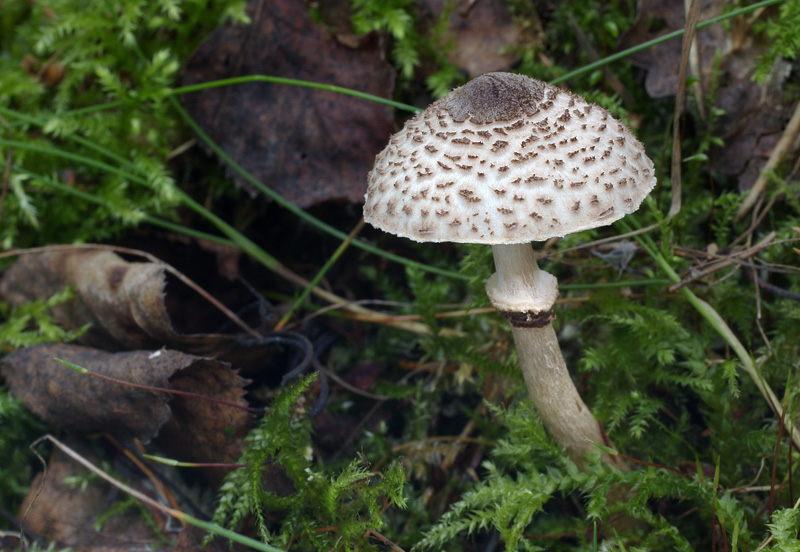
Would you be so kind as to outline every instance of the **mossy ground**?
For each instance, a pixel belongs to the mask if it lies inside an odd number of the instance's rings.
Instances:
[[[622,473],[597,463],[580,472],[546,434],[527,400],[505,322],[493,313],[444,317],[441,313],[486,307],[483,285],[492,268],[488,247],[418,245],[365,230],[359,238],[426,266],[408,267],[350,247],[325,275],[326,284],[356,300],[381,300],[378,308],[398,317],[415,315],[432,330],[427,336],[337,316],[337,311],[310,317],[323,303],[307,303],[293,320],[319,346],[328,369],[358,383],[362,373],[375,400],[334,385],[323,415],[311,421],[296,401],[312,380],[276,393],[277,377],[252,391],[270,407],[270,415],[254,428],[244,460],[250,467],[234,473],[220,491],[217,521],[245,531],[244,518],[255,519],[254,535],[291,549],[380,550],[390,546],[434,550],[546,549],[551,550],[798,550],[797,451],[791,433],[742,366],[752,363],[793,420],[797,405],[800,346],[800,280],[797,273],[800,206],[794,159],[787,159],[771,176],[763,218],[734,218],[743,196],[736,178],[711,170],[709,161],[725,144],[716,136],[715,84],[700,98],[709,117],[699,118],[695,98],[682,123],[682,210],[670,219],[672,98],[652,100],[642,88],[643,70],[624,60],[607,67],[630,96],[624,102],[600,69],[570,79],[570,87],[635,126],[658,170],[660,184],[641,210],[619,226],[577,234],[546,246],[543,265],[563,282],[556,327],[579,390],[632,468]],[[311,278],[341,241],[274,205],[233,190],[223,169],[197,150],[175,157],[170,153],[193,136],[171,96],[181,66],[199,39],[225,19],[244,20],[243,4],[208,0],[122,0],[92,3],[62,0],[48,4],[7,0],[0,11],[0,151],[4,172],[0,237],[4,250],[89,240],[154,246],[174,234],[168,223],[211,234],[250,254],[241,271],[276,300],[290,305],[295,289],[267,274],[265,250]],[[543,30],[538,39],[513,46],[520,59],[513,69],[548,81],[592,61],[590,52],[576,41],[576,26],[598,55],[610,54],[636,17],[634,2],[565,1],[536,13],[524,1],[507,3],[521,27]],[[447,58],[446,21],[424,26],[410,1],[353,0],[352,25],[355,32],[381,31],[398,74],[396,99],[414,104],[423,90],[430,101],[467,77]],[[0,503],[13,515],[38,465],[25,447],[45,430],[5,389],[0,394],[0,442]],[[786,0],[760,14],[754,32],[768,46],[752,69],[767,81],[777,59],[788,60],[790,69],[781,84],[786,103],[797,97],[798,0]],[[3,309],[0,330],[6,351],[42,340],[68,340],[39,303],[22,310]],[[716,251],[721,259],[775,232],[768,247],[688,284],[689,293],[670,289],[672,271],[684,277]],[[261,464],[279,464],[294,482],[294,493],[284,497],[261,490]],[[310,213],[346,232],[358,222],[358,208],[333,205]],[[618,242],[601,247],[592,241],[651,226],[644,236],[624,238],[634,255],[625,258]],[[303,231],[283,233],[272,242],[274,220]],[[207,207],[233,226],[223,227],[201,217]],[[714,60],[703,60],[715,69],[713,84],[729,78]],[[618,488],[631,489],[628,501],[608,502]],[[64,76],[48,82],[47,70],[59,64]]]

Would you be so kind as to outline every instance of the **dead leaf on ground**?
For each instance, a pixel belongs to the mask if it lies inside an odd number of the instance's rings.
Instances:
[[[683,0],[642,0],[639,5],[635,23],[623,36],[620,43],[620,49],[626,49],[685,27],[685,10]],[[680,39],[674,39],[646,49],[631,56],[633,62],[647,70],[645,85],[648,94],[654,98],[676,95],[682,44]],[[701,63],[704,89],[707,89],[711,77],[712,61],[726,35],[723,25],[713,25],[698,30],[696,35]],[[704,0],[702,7],[700,21],[719,15],[727,3],[722,0]]]
[[[128,262],[109,250],[75,249],[61,249],[23,255],[5,273],[0,281],[0,298],[13,306],[18,306],[35,299],[47,299],[71,285],[76,295],[70,301],[53,307],[52,311],[59,324],[69,330],[75,330],[91,323],[90,329],[79,339],[81,343],[106,350],[173,348],[196,354],[214,355],[228,349],[240,336],[213,334],[179,334],[174,330],[165,303],[166,265],[162,263],[140,262]]]
[[[156,442],[170,456],[184,462],[209,463],[236,463],[241,455],[249,417],[247,412],[219,403],[183,396],[174,396],[169,404],[172,416],[159,431]],[[193,363],[180,371],[170,381],[170,389],[201,395],[210,396],[216,399],[247,407],[243,388],[247,381],[240,377],[223,363],[206,359]],[[231,469],[228,468],[203,468],[203,474],[216,488]]]
[[[513,51],[513,46],[522,46],[528,39],[514,20],[505,3],[488,0],[462,0],[456,3],[449,18],[449,28],[444,37],[445,42],[452,40],[452,47],[447,52],[449,59],[472,78],[488,72],[509,70],[519,59],[519,55]],[[419,9],[422,21],[436,21],[445,10],[446,0],[427,0],[419,4]]]
[[[246,382],[224,363],[169,350],[110,353],[71,344],[46,344],[19,350],[4,357],[0,365],[0,372],[10,390],[38,417],[60,429],[82,433],[105,432],[124,439],[138,438],[147,444],[163,427],[169,438],[167,445],[196,461],[217,462],[232,462],[238,459],[240,439],[246,429],[247,413],[242,410],[192,397],[184,397],[130,387],[73,371],[54,359],[61,359],[88,369],[92,372],[134,384],[194,392],[246,406],[243,389]]]
[[[715,98],[715,106],[724,110],[715,127],[715,134],[723,140],[725,146],[712,148],[709,156],[712,168],[724,174],[738,176],[739,190],[745,190],[751,188],[783,133],[794,109],[794,104],[789,102],[781,86],[772,85],[762,86],[752,81],[753,66],[760,50],[732,53],[723,59],[721,70],[726,77]]]
[[[183,99],[186,109],[224,151],[261,181],[302,209],[327,200],[345,200],[360,204],[366,189],[366,176],[377,153],[384,147],[393,127],[392,109],[380,104],[332,92],[271,83],[253,83],[188,94]],[[226,25],[209,36],[189,61],[184,74],[184,85],[244,75],[271,75],[341,86],[388,98],[393,95],[394,71],[384,59],[378,35],[374,35],[356,48],[347,47],[310,19],[307,4],[301,0],[277,0],[260,4],[251,2],[248,12],[254,18],[250,26]],[[235,182],[255,195],[254,189],[234,173]],[[261,8],[260,17],[255,14],[256,4]]]
[[[450,9],[446,31],[441,38],[441,46],[446,48],[446,54],[450,61],[472,78],[487,72],[510,70],[521,58],[514,48],[542,40],[543,32],[532,10],[525,16],[525,21],[521,24],[514,18],[505,2],[490,0],[460,0],[453,2],[442,0],[422,0],[414,4],[420,35],[428,36],[435,32],[433,27],[441,17],[446,8]],[[364,38],[354,36],[351,21],[352,6],[350,1],[336,0],[321,0],[318,4],[320,14],[340,42],[357,45]],[[432,61],[423,59],[417,72],[427,74],[437,69]]]
[[[778,140],[794,108],[787,103],[779,82],[764,86],[753,82],[752,77],[757,59],[765,52],[765,46],[752,38],[752,33],[729,33],[721,23],[698,30],[697,35],[703,90],[708,92],[711,81],[715,57],[719,56],[719,85],[716,91],[714,107],[724,110],[714,126],[715,135],[723,139],[724,147],[712,147],[709,157],[711,168],[727,175],[738,176],[739,189],[743,190],[751,187]],[[640,4],[636,23],[621,40],[620,49],[628,48],[684,27],[685,13],[683,0],[644,0]],[[681,39],[675,39],[634,54],[630,59],[647,70],[645,85],[650,97],[664,97],[676,94],[679,62],[681,53]],[[728,3],[721,0],[704,0],[700,21],[720,15]],[[740,35],[739,39],[730,39]]]
[[[18,519],[23,520],[27,529],[50,542],[56,542],[60,546],[86,551],[101,550],[105,552],[143,550],[170,550],[149,525],[138,508],[132,507],[114,514],[98,529],[95,525],[106,512],[117,502],[128,498],[123,493],[114,491],[110,484],[94,476],[59,449],[55,449],[49,461],[46,474],[41,473],[36,476],[19,511]],[[77,439],[71,439],[68,445],[94,464],[99,465],[99,459],[90,446]],[[157,524],[164,525],[165,518],[157,511],[150,509]],[[138,488],[140,492],[148,494],[146,488]]]

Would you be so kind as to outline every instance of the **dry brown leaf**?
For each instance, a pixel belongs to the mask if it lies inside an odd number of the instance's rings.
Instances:
[[[34,480],[20,509],[18,519],[24,519],[26,529],[49,541],[56,542],[59,546],[88,551],[101,550],[105,552],[142,550],[146,549],[156,551],[169,549],[151,529],[138,509],[130,508],[111,516],[98,531],[94,526],[100,517],[112,507],[116,501],[126,498],[124,494],[114,493],[108,483],[94,476],[57,448],[49,460],[46,474],[40,473]],[[92,448],[74,438],[69,445],[94,464],[100,463]],[[151,510],[156,522],[163,524],[164,518],[158,511]],[[68,478],[77,478],[86,482],[85,486],[74,486]]]
[[[787,98],[780,86],[761,87],[751,79],[755,58],[760,52],[752,51],[747,54],[741,52],[724,58],[720,69],[726,76],[726,84],[717,91],[715,106],[726,112],[719,118],[714,133],[723,140],[725,146],[712,148],[709,154],[712,168],[724,174],[738,176],[739,190],[749,189],[756,180],[779,141],[795,106],[787,102]]]
[[[444,38],[446,42],[452,39],[452,48],[448,50],[448,58],[472,78],[487,72],[509,70],[519,59],[519,55],[512,52],[512,47],[523,45],[526,40],[524,33],[514,21],[505,3],[488,0],[460,0],[454,7],[449,19],[449,28]],[[422,21],[434,21],[440,17],[445,8],[446,0],[427,0],[419,5]]]
[[[715,60],[719,56],[719,84],[713,106],[724,111],[715,124],[714,134],[723,140],[725,146],[712,148],[709,153],[711,168],[724,174],[738,176],[739,188],[743,190],[751,187],[778,141],[794,107],[787,104],[780,82],[762,86],[752,80],[757,60],[764,52],[765,45],[750,38],[743,40],[732,40],[730,31],[718,23],[698,30],[697,38],[703,90],[708,92]],[[644,0],[639,4],[637,21],[621,40],[620,49],[628,48],[685,26],[684,0]],[[681,41],[676,39],[651,47],[630,57],[634,62],[647,70],[645,85],[650,97],[663,97],[676,94],[678,79],[678,70],[681,52]],[[705,0],[702,5],[701,21],[721,14],[728,3],[721,0]]]
[[[196,354],[211,355],[229,349],[238,336],[211,334],[179,334],[173,329],[165,303],[166,265],[162,263],[140,262],[128,262],[109,250],[75,249],[62,249],[22,255],[12,267],[7,270],[0,281],[0,298],[15,307],[35,299],[46,299],[70,286],[74,289],[75,298],[52,309],[57,320],[66,329],[75,330],[87,324],[92,326],[80,339],[81,343],[106,350],[143,349],[155,349],[165,346]]]
[[[620,49],[634,46],[685,27],[685,13],[684,0],[642,0],[638,8],[637,20],[621,40]],[[646,49],[631,56],[633,61],[647,70],[645,86],[649,96],[656,98],[676,95],[678,84],[678,69],[680,64],[682,43],[680,39],[674,39]],[[721,25],[714,25],[698,30],[696,35],[701,62],[703,86],[707,89],[711,77],[712,61],[725,36],[725,28]],[[727,4],[721,0],[705,0],[702,5],[700,21],[719,15]]]
[[[58,428],[81,433],[106,432],[124,439],[138,438],[147,444],[169,420],[165,429],[175,450],[184,450],[205,461],[223,462],[234,461],[238,457],[240,440],[224,441],[229,433],[238,438],[244,434],[248,414],[240,409],[208,402],[196,397],[176,397],[165,393],[134,388],[73,371],[54,359],[61,359],[85,368],[94,373],[138,385],[189,391],[246,406],[243,389],[246,382],[224,363],[169,350],[110,353],[82,346],[66,344],[46,344],[19,350],[4,357],[0,365],[0,372],[10,390],[37,416]]]
[[[391,109],[376,103],[331,92],[277,84],[253,83],[190,94],[182,98],[189,112],[224,151],[261,181],[293,203],[304,208],[327,200],[344,200],[361,203],[366,188],[366,176],[376,155],[384,146],[392,130],[393,118]],[[384,59],[377,34],[355,48],[348,47],[310,19],[307,4],[301,0],[274,0],[260,4],[252,1],[248,13],[254,17],[251,26],[225,25],[207,38],[190,60],[185,71],[184,84],[190,84],[245,75],[271,75],[341,86],[383,97],[391,97],[394,85],[394,71]],[[235,181],[255,195],[253,187],[234,174]],[[260,17],[254,12],[260,6]]]
[[[245,411],[222,404],[184,396],[175,396],[169,404],[172,415],[159,432],[156,441],[170,456],[185,462],[210,463],[234,463],[238,461],[243,449],[243,442],[248,426],[248,415]],[[227,402],[246,406],[243,388],[246,381],[218,361],[202,359],[183,369],[170,380],[170,389],[208,396]],[[204,475],[215,487],[221,483],[230,468],[203,468]]]

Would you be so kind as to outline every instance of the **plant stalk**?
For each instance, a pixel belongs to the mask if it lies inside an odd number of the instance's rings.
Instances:
[[[529,244],[493,245],[493,251],[497,272],[486,282],[487,293],[494,307],[510,321],[520,366],[530,396],[545,427],[559,444],[565,447],[571,459],[580,467],[584,466],[586,454],[601,450],[594,443],[613,448],[598,422],[581,398],[573,382],[565,362],[551,321],[554,317],[552,307],[558,294],[556,278],[538,268],[534,252]],[[619,457],[602,451],[603,461],[622,469],[627,468]]]
[[[565,447],[570,457],[579,467],[583,467],[586,455],[601,450],[603,461],[622,469],[627,469],[619,456],[614,456],[597,447],[594,443],[614,448],[601,429],[600,424],[583,401],[574,385],[564,359],[552,324],[548,323],[544,328],[511,328],[519,358],[520,366],[529,394],[544,425],[558,443]]]

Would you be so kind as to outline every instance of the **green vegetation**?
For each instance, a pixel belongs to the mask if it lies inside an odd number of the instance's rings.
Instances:
[[[141,222],[146,215],[169,215],[178,204],[173,175],[167,165],[168,154],[186,135],[166,100],[181,64],[198,40],[226,18],[245,20],[243,2],[146,0],[87,3],[67,0],[44,4],[15,0],[4,3],[1,15],[4,55],[1,57],[0,115],[5,122],[1,145],[17,171],[11,179],[0,227],[0,241],[5,249],[50,243],[104,239]],[[124,159],[130,167],[129,174],[100,170],[74,161],[83,154],[101,161]],[[88,202],[79,195],[55,191],[44,179],[52,175],[75,190],[92,196],[100,202]],[[98,148],[106,154],[98,159]]]
[[[219,489],[213,522],[287,550],[385,550],[389,541],[406,550],[483,550],[498,542],[508,550],[798,550],[798,442],[792,444],[800,384],[800,279],[797,272],[800,231],[800,188],[791,162],[772,173],[765,200],[774,202],[761,221],[734,218],[743,197],[735,178],[712,170],[708,161],[725,144],[718,134],[723,112],[713,107],[725,70],[719,60],[703,60],[715,71],[705,101],[706,120],[689,114],[682,144],[683,208],[669,219],[672,100],[650,100],[640,85],[641,73],[628,60],[608,66],[633,98],[623,103],[598,67],[570,79],[571,88],[633,124],[656,164],[660,184],[640,210],[613,228],[583,232],[550,245],[542,265],[564,282],[556,325],[568,363],[584,397],[631,469],[619,472],[597,461],[581,472],[551,440],[527,401],[506,323],[494,313],[442,318],[442,312],[485,307],[483,286],[492,269],[489,247],[416,244],[365,231],[358,246],[380,251],[390,261],[351,247],[345,254],[350,269],[334,263],[331,280],[346,279],[353,298],[387,300],[386,313],[418,316],[431,332],[425,335],[355,321],[331,347],[325,363],[331,372],[346,374],[361,363],[381,366],[367,397],[335,387],[321,421],[307,415],[317,382],[311,376],[266,395],[267,412],[251,429],[240,462]],[[174,97],[179,70],[198,41],[223,21],[247,22],[243,1],[177,0],[50,1],[5,0],[0,11],[0,171],[2,182],[0,243],[4,249],[133,237],[145,222],[237,247],[270,270],[278,263],[250,231],[263,206],[244,216],[237,206],[254,200],[231,189],[224,171],[197,154],[173,155],[196,130]],[[432,100],[467,78],[447,57],[449,2],[435,24],[423,28],[414,1],[352,0],[351,13],[355,33],[382,32],[399,77],[395,100],[412,104],[424,89]],[[541,40],[513,46],[520,60],[515,70],[552,81],[593,61],[574,38],[576,24],[599,55],[610,54],[635,19],[634,1],[565,0],[540,20],[524,2],[508,2],[519,25],[544,28]],[[0,501],[13,515],[39,466],[26,446],[47,430],[4,388],[0,388]],[[0,341],[5,352],[40,342],[73,340],[80,334],[60,328],[48,310],[72,297],[69,291],[15,309],[0,304]],[[765,46],[753,77],[767,83],[778,59],[793,60],[800,48],[799,1],[783,0],[762,14],[753,28]],[[713,250],[727,255],[772,233],[775,238],[756,255],[670,290]],[[598,239],[644,228],[647,233],[624,240],[635,254],[624,258],[620,250],[572,249]],[[296,210],[281,216],[308,224],[333,244],[347,234]],[[315,425],[341,419],[352,431],[350,441],[326,442]],[[190,209],[205,219],[197,228],[181,228],[179,209]],[[798,97],[796,74],[784,83],[788,99]],[[286,237],[298,251],[306,247],[301,238]],[[774,287],[756,289],[758,277]],[[353,212],[340,216],[353,226]]]
[[[786,61],[795,59],[800,49],[800,40],[796,33],[800,23],[800,4],[795,0],[787,0],[779,5],[779,14],[775,17],[759,23],[756,29],[764,35],[769,46],[767,51],[759,61],[756,70],[756,79],[760,82],[764,82],[775,69],[774,64],[779,58]]]
[[[395,461],[381,473],[373,473],[362,460],[354,460],[336,473],[326,473],[314,467],[310,420],[304,408],[297,406],[302,394],[313,382],[314,376],[309,376],[305,380],[284,389],[275,398],[260,424],[250,432],[241,462],[245,467],[231,472],[220,489],[220,500],[213,521],[219,525],[237,527],[251,514],[254,518],[259,536],[266,542],[276,546],[289,547],[292,543],[304,549],[322,550],[337,546],[349,551],[366,550],[369,535],[383,528],[382,506],[392,504],[401,508],[406,507],[403,492],[405,477],[401,465]],[[272,478],[282,479],[278,472],[283,472],[292,490],[286,493],[264,490],[264,470],[270,470]],[[269,529],[266,517],[267,511],[271,517],[281,516],[280,530],[275,534]]]

